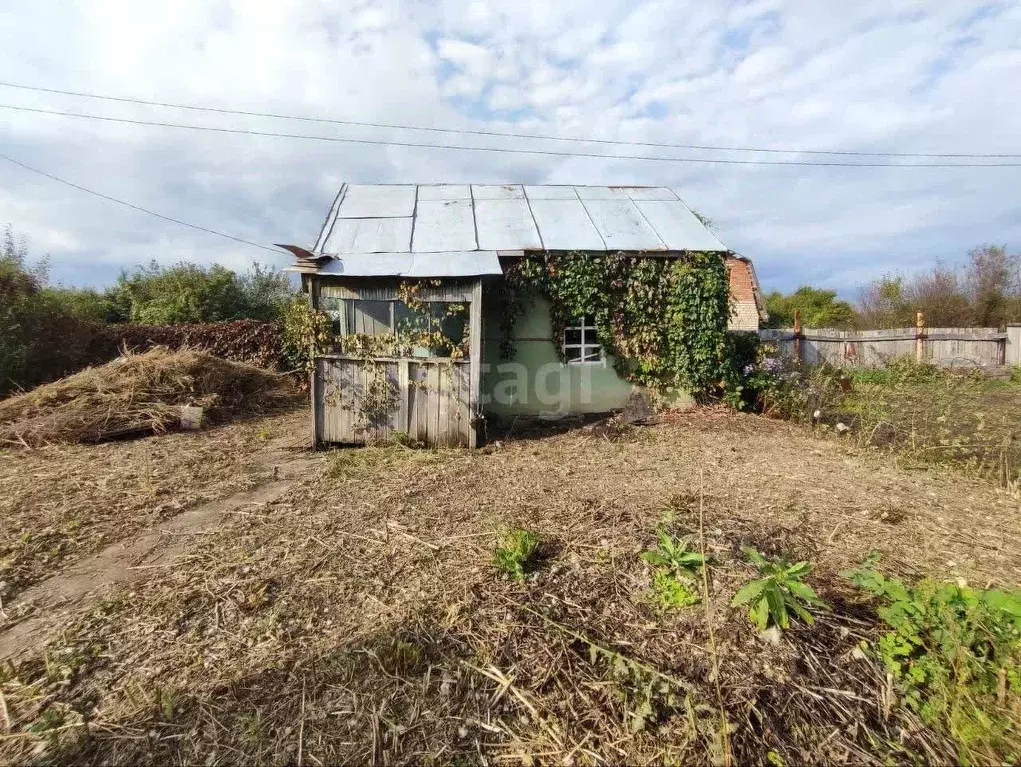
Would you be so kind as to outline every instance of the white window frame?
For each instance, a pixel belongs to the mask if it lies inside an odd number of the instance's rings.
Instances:
[[[562,342],[562,349],[566,365],[597,365],[605,367],[606,361],[604,348],[602,342],[595,344],[585,342],[585,330],[592,330],[598,332],[594,324],[586,322],[586,316],[571,321],[578,324],[569,324],[564,327]],[[581,342],[577,343],[567,343],[567,337],[568,331],[579,330]],[[568,359],[567,349],[581,349],[581,355],[579,359]],[[598,347],[599,359],[585,359],[587,351]]]

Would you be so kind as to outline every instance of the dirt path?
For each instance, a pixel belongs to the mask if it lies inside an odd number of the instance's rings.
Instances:
[[[63,624],[72,613],[80,611],[83,604],[147,578],[160,569],[171,567],[189,551],[196,536],[212,533],[228,515],[253,507],[261,507],[278,499],[319,464],[321,457],[304,451],[292,436],[273,440],[267,449],[252,455],[255,467],[272,472],[272,479],[251,489],[187,510],[160,524],[142,530],[109,546],[26,590],[5,608],[28,608],[25,619],[0,627],[0,658],[11,659],[43,642]]]

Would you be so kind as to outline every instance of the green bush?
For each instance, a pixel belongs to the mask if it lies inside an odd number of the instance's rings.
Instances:
[[[87,364],[102,340],[103,323],[90,296],[74,291],[46,288],[46,271],[44,266],[30,267],[27,263],[27,252],[24,244],[15,240],[12,231],[8,228],[0,245],[0,396],[20,387],[25,388],[60,377]]]
[[[928,725],[948,732],[957,744],[962,763],[1017,763],[1021,754],[1021,591],[977,590],[958,583],[945,583],[926,578],[912,587],[875,571],[876,558],[871,559],[862,567],[841,574],[879,599],[878,615],[890,628],[874,646],[868,646],[898,683],[904,704]]]
[[[214,322],[241,319],[277,320],[287,301],[295,294],[286,275],[256,264],[243,276],[221,266],[204,267],[184,262],[166,268],[154,261],[147,265],[120,275],[115,286],[107,291],[106,298],[113,321],[155,325]]]

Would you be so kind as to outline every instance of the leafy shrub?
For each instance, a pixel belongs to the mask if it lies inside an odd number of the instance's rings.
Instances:
[[[0,396],[20,387],[26,388],[58,378],[88,363],[103,327],[102,322],[82,306],[68,300],[73,292],[46,288],[47,274],[44,266],[28,267],[26,246],[16,241],[9,227],[0,244]]]
[[[282,333],[282,357],[288,370],[303,370],[310,372],[314,363],[314,357],[325,350],[330,340],[330,319],[324,312],[313,310],[305,298],[299,296],[294,298],[284,306],[281,317]]]
[[[510,575],[519,580],[523,580],[528,569],[533,563],[534,556],[539,544],[539,537],[533,532],[518,528],[505,530],[500,536],[494,555],[494,565],[501,571]]]
[[[689,606],[697,603],[700,598],[694,582],[705,561],[702,554],[689,550],[689,538],[676,539],[664,530],[660,530],[658,535],[659,545],[657,550],[643,553],[642,558],[654,567],[652,577],[652,601],[661,610]]]
[[[184,262],[168,267],[153,262],[120,275],[115,286],[106,293],[114,321],[158,325],[180,323],[199,323],[245,319],[275,320],[294,292],[288,276],[255,263],[248,273],[240,275],[222,266],[205,267]]]
[[[783,628],[789,628],[789,610],[808,625],[814,624],[814,618],[809,611],[808,607],[829,607],[803,579],[811,572],[811,565],[806,561],[791,563],[785,558],[766,559],[755,548],[743,547],[744,553],[764,577],[749,582],[736,593],[731,602],[732,607],[751,603],[749,618],[760,630],[765,630],[770,624]]]
[[[938,582],[927,578],[912,587],[875,571],[876,558],[871,558],[862,567],[841,574],[879,599],[878,614],[890,628],[872,649],[900,687],[905,705],[918,714],[927,725],[948,731],[958,745],[961,761],[967,763],[1011,763],[1021,757],[1021,640],[1021,591],[976,590],[960,584]]]

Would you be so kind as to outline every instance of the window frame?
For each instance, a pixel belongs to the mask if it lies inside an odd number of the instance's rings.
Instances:
[[[571,318],[563,329],[561,349],[566,365],[596,365],[605,367],[606,363],[605,347],[600,339],[595,343],[586,342],[586,330],[594,331],[598,340],[598,331],[591,315],[586,315],[579,318]],[[580,343],[568,343],[568,335],[569,331],[578,331],[580,335]],[[580,357],[576,359],[569,359],[567,349],[580,349]],[[598,359],[587,359],[586,350],[598,349]],[[587,322],[591,318],[593,322]]]

